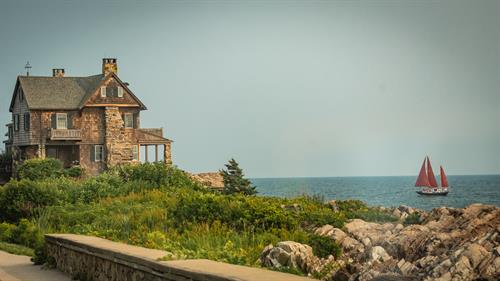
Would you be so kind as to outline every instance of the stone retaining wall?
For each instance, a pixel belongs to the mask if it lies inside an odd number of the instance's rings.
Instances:
[[[106,280],[135,281],[162,281],[166,280],[193,281],[272,281],[306,281],[311,279],[294,275],[261,269],[241,266],[206,260],[192,260],[158,261],[169,253],[163,251],[143,248],[115,242],[95,237],[69,234],[50,234],[45,237],[48,256],[55,262],[57,268],[77,279],[84,281],[89,280],[102,281]]]

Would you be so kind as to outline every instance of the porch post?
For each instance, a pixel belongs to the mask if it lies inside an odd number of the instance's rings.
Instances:
[[[148,145],[145,145],[145,162],[149,162],[148,159]]]
[[[165,144],[163,145],[164,149],[164,157],[163,155],[164,159],[163,160],[166,165],[168,163],[167,158],[167,152],[166,148],[167,149]]]
[[[155,162],[158,162],[158,144],[155,144]]]

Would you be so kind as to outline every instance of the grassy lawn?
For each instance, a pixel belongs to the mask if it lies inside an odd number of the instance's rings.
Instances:
[[[13,244],[5,242],[0,242],[0,250],[13,254],[19,255],[32,256],[34,255],[34,250],[32,249],[21,245]]]

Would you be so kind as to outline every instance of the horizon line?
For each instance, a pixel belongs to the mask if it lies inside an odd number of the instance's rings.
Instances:
[[[250,179],[292,179],[297,178],[295,179],[310,178],[350,178],[371,177],[418,177],[418,175],[403,175],[377,176],[373,176],[367,175],[369,176],[288,176],[266,177],[247,177]],[[500,173],[496,174],[447,174],[447,176],[500,176]],[[437,178],[440,175],[436,175]]]

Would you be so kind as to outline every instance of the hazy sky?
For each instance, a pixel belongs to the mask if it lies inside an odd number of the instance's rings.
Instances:
[[[450,174],[500,174],[500,1],[235,1],[204,1],[178,2],[156,1],[0,1],[0,123],[5,124],[10,120],[8,108],[16,76],[23,73],[26,60],[31,61],[33,75],[51,75],[51,68],[65,68],[68,76],[100,74],[102,57],[117,57],[120,76],[149,108],[142,115],[141,126],[146,127],[164,127],[167,137],[173,139],[173,160],[180,168],[197,172],[219,170],[230,157],[237,158],[249,177],[391,175],[416,175],[425,155],[429,155],[434,165],[443,164]],[[0,131],[2,138],[6,128],[2,126]]]

